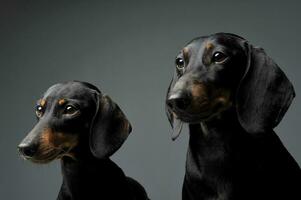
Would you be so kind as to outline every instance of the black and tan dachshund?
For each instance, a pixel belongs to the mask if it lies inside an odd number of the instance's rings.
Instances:
[[[280,122],[295,96],[293,86],[283,72],[272,59],[267,56],[263,49],[252,46],[248,41],[237,35],[226,33],[218,33],[211,35],[197,38],[188,43],[176,57],[176,69],[167,93],[166,102],[166,109],[169,120],[173,128],[173,140],[180,134],[183,124],[188,124],[190,134],[182,196],[182,200],[246,200],[301,199],[301,171],[299,166],[283,145],[273,129]]]
[[[115,151],[119,149],[128,136],[131,131],[131,125],[119,107],[108,96],[103,94],[94,86],[88,83],[73,81],[71,82],[59,83],[49,88],[44,95],[38,102],[36,109],[36,114],[38,121],[36,125],[20,144],[18,147],[24,158],[36,163],[47,163],[55,159],[60,159],[62,168],[63,182],[58,197],[59,200],[85,200],[92,199],[115,200],[123,199],[126,200],[144,200],[148,199],[144,188],[137,182],[131,178],[125,176],[122,170],[114,163],[109,158]]]

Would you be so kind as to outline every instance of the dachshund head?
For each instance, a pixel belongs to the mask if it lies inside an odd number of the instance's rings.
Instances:
[[[283,117],[295,95],[294,90],[292,85],[283,72],[272,59],[267,56],[263,49],[254,47],[242,37],[233,34],[225,33],[217,33],[212,35],[197,38],[188,43],[180,52],[176,57],[175,62],[176,68],[166,96],[166,110],[169,121],[174,129],[181,129],[182,121],[191,124],[210,120],[221,115],[224,111],[234,107],[237,112],[237,116],[243,128],[250,133],[259,133],[275,127]],[[181,130],[177,130],[173,138],[177,137]]]
[[[86,152],[92,153],[93,157],[102,158],[111,156],[115,151],[119,149],[128,136],[131,131],[131,125],[117,104],[112,101],[108,96],[103,94],[94,86],[88,83],[73,81],[69,82],[56,84],[49,88],[40,100],[38,100],[35,112],[38,122],[30,132],[18,146],[19,150],[23,157],[34,162],[41,163],[46,163],[58,158],[68,156],[74,158]]]

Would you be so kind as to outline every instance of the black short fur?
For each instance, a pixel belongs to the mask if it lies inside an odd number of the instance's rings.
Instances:
[[[301,199],[301,171],[299,166],[283,145],[273,129],[281,120],[295,95],[293,87],[283,72],[272,59],[267,56],[262,48],[253,47],[249,42],[237,35],[225,33],[218,33],[211,35],[197,38],[193,40],[184,47],[176,58],[177,67],[167,93],[166,108],[168,118],[175,132],[173,138],[175,139],[181,131],[183,123],[188,123],[190,135],[182,197],[183,200],[238,200]]]
[[[131,127],[129,122],[119,107],[108,96],[101,93],[96,86],[83,82],[73,81],[71,82],[59,83],[49,88],[38,103],[37,108],[37,115],[38,121],[33,129],[19,145],[19,149],[24,158],[39,163],[47,163],[55,159],[60,159],[62,168],[63,182],[57,199],[62,200],[86,200],[91,199],[114,200],[124,199],[125,200],[147,200],[148,198],[144,189],[138,182],[131,178],[125,176],[122,170],[113,162],[109,158],[113,153],[119,149],[131,131]]]

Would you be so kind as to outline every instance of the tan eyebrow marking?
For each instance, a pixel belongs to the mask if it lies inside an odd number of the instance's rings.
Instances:
[[[65,99],[60,99],[58,102],[59,105],[63,105],[66,101]]]
[[[44,99],[40,99],[39,102],[40,106],[44,107],[46,104],[46,100]]]
[[[190,51],[188,47],[184,47],[182,51],[185,62],[188,62]]]
[[[187,57],[189,53],[189,49],[186,47],[184,48],[183,49],[183,53],[184,57]]]
[[[206,49],[212,49],[214,46],[212,43],[208,42],[206,45]]]

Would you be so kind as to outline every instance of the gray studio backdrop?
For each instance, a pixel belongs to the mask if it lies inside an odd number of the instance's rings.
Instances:
[[[48,87],[57,82],[76,79],[90,82],[98,86],[115,100],[127,115],[133,126],[133,132],[123,146],[112,158],[128,175],[133,177],[143,184],[151,198],[155,200],[180,200],[182,183],[184,173],[188,134],[182,134],[175,143],[170,140],[171,129],[165,115],[164,106],[165,93],[174,69],[174,57],[183,45],[194,37],[222,31],[235,33],[244,36],[254,44],[264,47],[268,53],[282,68],[295,86],[297,97],[276,131],[291,154],[301,164],[300,103],[301,88],[300,69],[301,20],[300,2],[252,1],[248,2],[238,1],[157,1],[34,1],[24,0],[22,1],[1,1],[0,8],[0,111],[0,199],[7,200],[52,200],[56,198],[62,179],[58,161],[45,165],[35,165],[21,159],[17,152],[17,145],[35,123],[34,108],[35,102]]]

